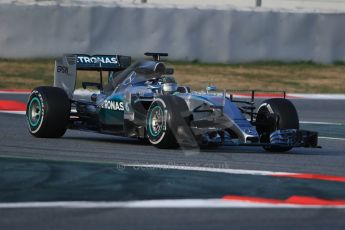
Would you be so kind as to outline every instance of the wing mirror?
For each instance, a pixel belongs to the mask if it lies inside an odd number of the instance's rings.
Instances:
[[[217,91],[217,87],[215,86],[207,86],[206,89],[207,92],[212,91]]]

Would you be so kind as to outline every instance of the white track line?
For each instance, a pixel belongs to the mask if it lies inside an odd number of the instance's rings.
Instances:
[[[234,169],[225,168],[207,167],[190,166],[180,165],[174,165],[154,164],[123,164],[123,166],[133,167],[135,169],[151,169],[149,168],[156,169],[173,169],[177,170],[194,171],[210,172],[223,173],[233,174],[254,175],[278,175],[282,174],[289,175],[295,175],[298,173],[280,172],[268,171],[256,170]]]
[[[8,91],[0,90],[0,94],[22,94],[27,95],[31,93],[32,92],[28,92],[16,91]]]
[[[345,100],[345,94],[303,94],[287,93],[286,96],[288,99],[293,100],[307,99],[308,100]],[[258,95],[255,95],[255,98],[267,98],[282,97],[283,95],[284,94],[270,95],[260,95],[258,92]],[[249,95],[245,95],[233,93],[234,97],[239,98],[251,98],[251,96]]]
[[[305,94],[293,93],[289,93],[288,92],[287,97],[297,97],[295,98],[291,98],[294,99],[308,99],[331,100],[345,100],[345,94]]]
[[[250,201],[234,201],[219,199],[175,199],[170,200],[156,200],[136,201],[114,202],[73,201],[44,202],[24,202],[4,203],[0,203],[0,209],[11,209],[34,208],[84,208],[82,209],[91,208],[345,208],[345,205],[339,205],[335,206],[327,205],[309,205],[287,204],[275,204],[265,203]]]
[[[0,113],[5,113],[14,114],[25,115],[26,113],[26,111],[16,111],[4,110],[0,110]]]
[[[345,138],[341,138],[329,137],[320,136],[317,138],[322,139],[336,140],[338,140],[345,141]]]
[[[305,124],[310,124],[325,125],[332,125],[341,126],[345,126],[345,123],[341,123],[325,122],[309,121],[301,121],[298,123]]]

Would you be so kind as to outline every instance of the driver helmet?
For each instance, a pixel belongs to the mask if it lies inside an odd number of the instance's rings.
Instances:
[[[161,81],[162,90],[163,94],[171,94],[176,92],[178,87],[176,82],[174,78],[171,76],[165,76],[161,78],[160,83]]]

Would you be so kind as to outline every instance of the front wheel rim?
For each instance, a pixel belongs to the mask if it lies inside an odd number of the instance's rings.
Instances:
[[[163,111],[161,107],[160,106],[156,106],[151,110],[149,118],[149,125],[148,123],[149,129],[150,135],[152,135],[154,137],[156,137],[160,135],[163,129],[164,119]]]

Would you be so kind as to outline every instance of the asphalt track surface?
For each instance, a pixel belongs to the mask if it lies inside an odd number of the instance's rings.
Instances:
[[[327,182],[319,183],[298,180],[290,181],[278,179],[266,182],[252,176],[230,175],[226,178],[213,173],[196,175],[188,171],[179,172],[163,171],[154,172],[152,177],[142,177],[146,170],[137,170],[134,177],[137,182],[127,187],[118,194],[111,190],[113,196],[105,195],[97,198],[95,194],[107,191],[106,182],[98,186],[99,190],[91,191],[92,180],[100,182],[105,174],[93,179],[86,176],[88,171],[64,171],[66,167],[76,168],[72,164],[79,164],[83,167],[88,164],[96,164],[97,167],[111,169],[113,175],[123,175],[124,170],[119,165],[130,164],[145,165],[152,164],[251,170],[261,170],[277,172],[310,173],[345,176],[345,154],[344,127],[340,125],[319,125],[303,124],[307,128],[315,128],[324,136],[340,139],[321,138],[319,142],[323,149],[295,149],[287,153],[268,153],[260,148],[226,147],[206,149],[199,151],[169,150],[159,150],[149,145],[145,145],[136,140],[124,138],[77,131],[68,131],[62,139],[34,139],[27,131],[24,115],[0,114],[0,163],[11,163],[2,167],[2,182],[7,180],[6,189],[2,184],[1,202],[49,200],[53,201],[66,200],[70,193],[58,196],[63,189],[79,183],[60,183],[62,173],[70,175],[85,175],[78,177],[88,181],[88,187],[80,185],[81,191],[88,192],[87,200],[123,200],[171,198],[209,198],[213,195],[219,197],[232,192],[236,194],[286,198],[289,195],[316,195],[345,200],[344,184]],[[273,229],[282,228],[289,229],[293,227],[308,229],[345,229],[345,209],[325,209],[247,208],[131,208],[75,209],[63,208],[26,208],[20,209],[0,208],[0,229],[7,229],[115,229],[177,229],[196,229],[258,228]],[[302,121],[345,123],[345,100],[293,100]],[[2,94],[0,99],[26,101],[26,95]],[[51,164],[59,164],[64,167],[60,174],[47,176],[46,171],[52,172],[57,167]],[[41,178],[39,182],[23,190],[19,185],[32,181],[32,178]],[[53,179],[53,192],[35,186],[49,182]],[[177,186],[189,184],[195,185],[187,192],[182,188],[174,186],[174,181]],[[162,181],[166,181],[166,187],[159,191],[162,187],[152,186]],[[219,183],[233,183],[225,190]],[[29,168],[23,173],[18,169],[24,166]],[[49,194],[35,197],[30,193]],[[84,199],[81,195],[76,194],[74,198]],[[178,182],[177,178],[187,178],[182,182]],[[41,170],[42,174],[37,175],[32,173]],[[36,160],[43,168],[37,168]],[[34,177],[22,177],[31,173]],[[145,186],[157,189],[145,190]],[[152,182],[146,178],[157,178]],[[205,190],[208,183],[212,187]],[[140,192],[142,188],[145,192]],[[175,191],[170,193],[165,191]]]

